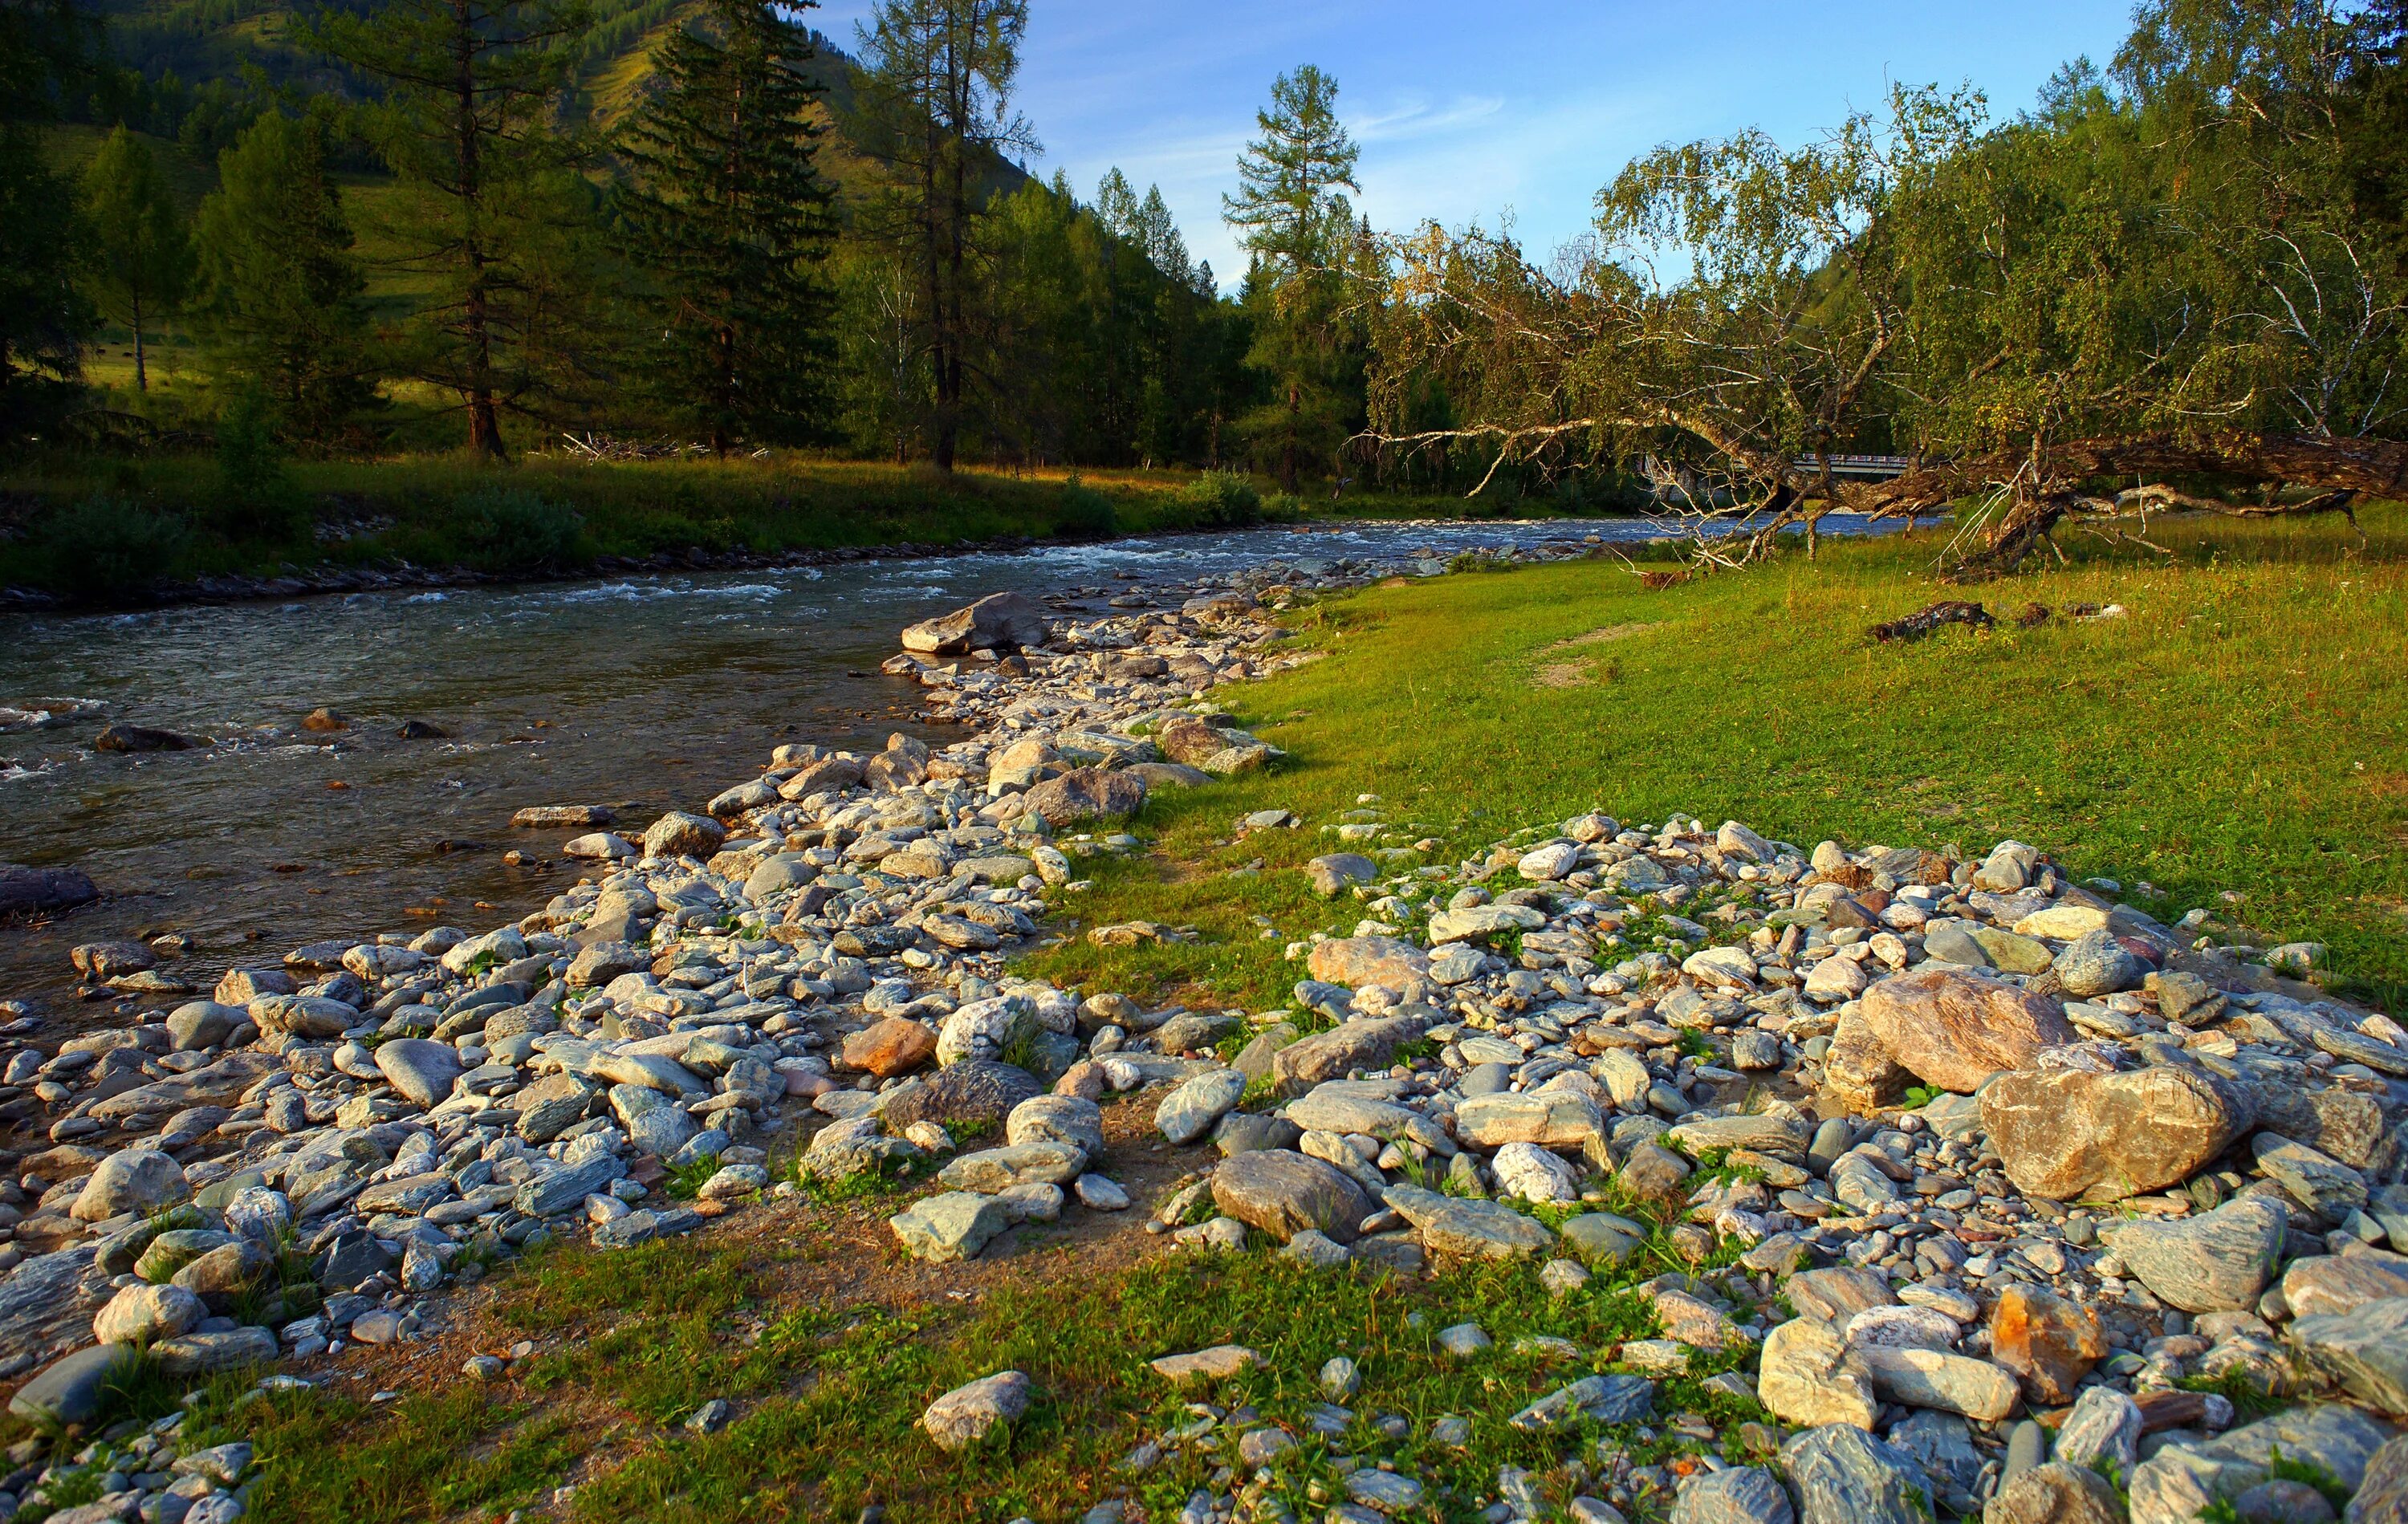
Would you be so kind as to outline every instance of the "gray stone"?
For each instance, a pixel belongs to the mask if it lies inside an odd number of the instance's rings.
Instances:
[[[1212,1197],[1222,1212],[1286,1242],[1302,1231],[1316,1230],[1340,1245],[1353,1243],[1372,1205],[1354,1181],[1324,1161],[1288,1150],[1262,1149],[1238,1153],[1225,1160],[1212,1176]]]
[[[1779,1418],[1797,1426],[1838,1425],[1870,1428],[1879,1411],[1870,1373],[1860,1353],[1847,1345],[1834,1327],[1808,1316],[1777,1325],[1767,1337],[1760,1352],[1757,1382],[1759,1401]]]
[[[888,1220],[890,1229],[914,1257],[935,1262],[948,1262],[974,1259],[990,1241],[1010,1225],[1010,1212],[993,1197],[963,1191],[950,1191],[924,1199]]]
[[[2177,1221],[2131,1221],[2114,1233],[2108,1242],[2136,1277],[2160,1299],[2186,1312],[2251,1308],[2271,1279],[2284,1246],[2287,1218],[2279,1203],[2244,1195],[2200,1217]]]
[[[98,1413],[110,1378],[121,1362],[131,1360],[133,1351],[129,1345],[104,1344],[88,1346],[53,1361],[26,1382],[9,1400],[9,1412],[36,1423],[72,1425],[85,1423]]]
[[[2392,1428],[2345,1403],[2326,1403],[2290,1409],[2206,1442],[2167,1445],[2137,1467],[2129,1481],[2130,1524],[2189,1524],[2215,1501],[2234,1498],[2267,1479],[2273,1454],[2324,1467],[2345,1489],[2357,1490],[2374,1454],[2394,1436]]]
[[[696,1134],[697,1125],[690,1115],[675,1106],[664,1104],[653,1107],[633,1118],[626,1125],[631,1145],[638,1151],[666,1159],[674,1155]]]
[[[451,1045],[420,1038],[395,1038],[379,1045],[375,1051],[376,1067],[396,1090],[423,1107],[437,1105],[450,1096],[462,1071],[457,1050]]]
[[[1009,649],[1042,646],[1049,637],[1044,607],[1020,592],[1005,591],[991,594],[951,613],[919,621],[904,629],[900,641],[905,650],[934,655],[963,655],[976,649]]]
[[[1720,1471],[1701,1471],[1681,1483],[1670,1516],[1671,1524],[1792,1524],[1795,1517],[1788,1496],[1770,1472],[1758,1467],[1737,1467]]]
[[[938,1179],[951,1189],[994,1195],[1016,1186],[1030,1184],[1067,1185],[1074,1182],[1086,1170],[1086,1153],[1075,1146],[1048,1142],[1014,1145],[959,1155],[940,1169]]]
[[[2104,928],[2086,933],[2058,952],[2053,963],[2058,981],[2066,992],[2077,998],[2088,999],[2139,986],[2145,972],[2139,961]]]
[[[1271,1070],[1274,1085],[1283,1096],[1297,1096],[1323,1083],[1342,1078],[1358,1069],[1367,1073],[1387,1068],[1398,1047],[1419,1039],[1428,1025],[1420,1015],[1400,1015],[1396,1017],[1345,1021],[1330,1031],[1307,1036],[1283,1048],[1273,1057]]]
[[[2345,1524],[2398,1524],[2408,1519],[2408,1434],[2387,1441],[2370,1460],[2361,1484],[2344,1516]]]
[[[243,1010],[210,1000],[196,1000],[179,1006],[167,1018],[166,1026],[175,1051],[194,1051],[220,1046],[246,1018]]]
[[[1101,1111],[1095,1102],[1080,1096],[1048,1094],[1032,1098],[1016,1105],[1007,1118],[1005,1136],[1009,1144],[1046,1142],[1063,1144],[1082,1149],[1091,1161],[1101,1158],[1105,1146]]]
[[[1236,1106],[1249,1084],[1245,1075],[1234,1069],[1213,1069],[1185,1081],[1160,1103],[1154,1117],[1155,1125],[1174,1146],[1184,1146],[1204,1137],[1221,1118]]]
[[[945,1125],[985,1122],[1002,1125],[1014,1106],[1044,1091],[1039,1082],[1026,1071],[1000,1061],[973,1059],[954,1063],[879,1096],[875,1112],[890,1130],[898,1133],[916,1122],[924,1120]]]
[[[1969,1497],[1985,1464],[1984,1455],[1971,1444],[1970,1424],[1960,1416],[1930,1410],[1917,1410],[1892,1426],[1886,1439],[1912,1457],[1944,1503],[1953,1497]]]
[[[154,1345],[149,1352],[161,1370],[169,1376],[185,1377],[272,1363],[280,1353],[276,1335],[265,1328],[243,1327],[219,1332],[193,1332]]]
[[[2368,1302],[2351,1311],[2301,1317],[2289,1327],[2291,1339],[2309,1359],[2349,1390],[2388,1414],[2408,1417],[2408,1296]]]
[[[1442,1258],[1511,1259],[1546,1250],[1555,1242],[1555,1235],[1541,1223],[1495,1203],[1450,1198],[1412,1185],[1391,1186],[1384,1194],[1385,1203],[1414,1226],[1427,1250]]]
[[[1634,1374],[1589,1375],[1536,1400],[1512,1416],[1509,1422],[1515,1429],[1544,1431],[1561,1428],[1581,1417],[1604,1425],[1641,1422],[1653,1412],[1656,1383]]]
[[[2060,1428],[2054,1450],[2057,1459],[2077,1466],[2092,1467],[2102,1460],[2111,1464],[2116,1476],[2129,1476],[2137,1463],[2143,1417],[2134,1400],[2111,1387],[2094,1386],[2083,1389]]]
[[[1312,859],[1306,866],[1315,892],[1325,898],[1332,897],[1354,884],[1369,882],[1377,875],[1377,866],[1370,859],[1355,853],[1332,853]]]
[[[2124,1524],[2124,1511],[2110,1482],[2095,1471],[2063,1462],[2048,1462],[2022,1472],[2003,1483],[1983,1515],[1984,1524]]]
[[[1033,1389],[1031,1378],[1020,1371],[1004,1371],[958,1387],[941,1395],[924,1410],[920,1423],[939,1447],[952,1454],[983,1443],[995,1431],[1016,1421],[1027,1409]]]
[[[170,1156],[153,1149],[136,1147],[112,1154],[98,1164],[70,1208],[70,1214],[77,1221],[98,1222],[130,1212],[147,1213],[185,1201],[192,1195],[181,1168]]]
[[[1225,1157],[1263,1149],[1293,1149],[1302,1135],[1302,1130],[1283,1117],[1232,1112],[1224,1116],[1213,1131],[1212,1137],[1215,1146]]]
[[[1835,1423],[1807,1431],[1788,1440],[1781,1456],[1799,1503],[1799,1524],[1928,1524],[1934,1512],[1927,1483],[1912,1456],[1850,1423]]]
[[[606,1190],[610,1183],[624,1176],[627,1167],[614,1155],[601,1152],[574,1164],[564,1164],[525,1181],[518,1189],[512,1202],[517,1211],[538,1218],[557,1216],[579,1207],[585,1196]]]
[[[2263,1131],[2251,1140],[2251,1147],[2260,1167],[2294,1199],[2329,1223],[2338,1223],[2352,1210],[2367,1204],[2367,1182],[2358,1172],[2306,1146]]]

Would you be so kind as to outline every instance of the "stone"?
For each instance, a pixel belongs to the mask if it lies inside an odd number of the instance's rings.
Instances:
[[[1085,1172],[1086,1155],[1082,1148],[1054,1142],[1034,1142],[962,1154],[948,1162],[939,1173],[939,1182],[953,1189],[993,1195],[1014,1187],[1030,1184],[1068,1185]]]
[[[1895,1105],[1901,1100],[1912,1075],[1893,1056],[1885,1044],[1864,1020],[1860,1002],[1843,1006],[1825,1056],[1823,1085],[1831,1097],[1852,1114],[1865,1115]]]
[[[2143,1414],[2129,1396],[2111,1387],[2095,1385],[2083,1389],[2058,1431],[2054,1452],[2058,1460],[2078,1467],[2094,1468],[2100,1460],[2108,1463],[2118,1477],[2129,1476],[2137,1463],[2139,1441],[2143,1428]]]
[[[2004,972],[2032,976],[2047,971],[2055,961],[2047,946],[2033,936],[1978,925],[1971,930],[1971,936],[1991,965]],[[1927,933],[1927,951],[1929,947],[1929,936]]]
[[[149,1213],[190,1199],[191,1191],[180,1166],[167,1155],[158,1150],[136,1147],[111,1154],[97,1165],[70,1208],[70,1216],[79,1222],[98,1222],[127,1213]]]
[[[335,999],[294,994],[263,996],[249,1003],[248,1016],[265,1033],[294,1036],[308,1040],[335,1039],[362,1019],[358,1008]]]
[[[1560,1204],[1578,1200],[1578,1183],[1569,1163],[1532,1142],[1514,1141],[1499,1147],[1490,1165],[1501,1194],[1531,1203]]]
[[[1283,1117],[1231,1112],[1223,1117],[1211,1133],[1213,1144],[1225,1157],[1257,1149],[1294,1149],[1302,1136],[1302,1130]]]
[[[1024,809],[1057,828],[1090,819],[1126,818],[1143,809],[1147,796],[1146,781],[1127,771],[1081,768],[1038,783],[1024,795]]]
[[[1049,1094],[1034,1097],[1016,1105],[1006,1118],[1005,1137],[1008,1144],[1051,1143],[1078,1147],[1092,1161],[1100,1158],[1105,1148],[1102,1113],[1095,1102],[1079,1097]]]
[[[539,1218],[556,1217],[578,1207],[586,1196],[606,1190],[612,1182],[625,1176],[626,1165],[614,1155],[600,1152],[571,1163],[564,1163],[520,1184],[512,1200],[513,1206],[527,1217]]]
[[[841,1049],[842,1062],[849,1068],[864,1070],[881,1078],[897,1076],[924,1065],[937,1054],[938,1034],[917,1020],[900,1017],[884,1018],[863,1030],[845,1035]]]
[[[1029,1072],[1005,1062],[966,1059],[879,1096],[875,1112],[891,1131],[900,1132],[922,1120],[949,1126],[982,1123],[1003,1124],[1013,1106],[1044,1091],[1040,1083]]]
[[[1507,903],[1494,903],[1433,913],[1428,923],[1428,935],[1432,946],[1482,939],[1509,933],[1539,930],[1546,925],[1546,914],[1533,907]]]
[[[1783,1447],[1781,1458],[1799,1500],[1799,1524],[1927,1524],[1934,1513],[1926,1480],[1911,1455],[1850,1423],[1840,1422],[1811,1429],[1791,1438]]]
[[[941,1395],[924,1411],[920,1424],[940,1449],[954,1454],[982,1444],[994,1432],[1017,1421],[1027,1411],[1034,1385],[1026,1374],[1014,1370],[1002,1372],[960,1386]]]
[[[1016,591],[993,593],[952,613],[915,622],[901,633],[901,644],[907,651],[935,655],[962,655],[977,649],[1009,650],[1045,645],[1049,633],[1042,605]]]
[[[1329,1031],[1307,1036],[1280,1048],[1270,1060],[1271,1083],[1282,1096],[1295,1096],[1358,1070],[1369,1072],[1388,1067],[1397,1048],[1420,1038],[1427,1025],[1414,1015],[1391,1018],[1350,1020]]]
[[[1550,1431],[1582,1418],[1605,1425],[1644,1421],[1653,1412],[1656,1383],[1643,1376],[1623,1374],[1588,1375],[1530,1403],[1508,1420],[1511,1427],[1526,1431]]]
[[[376,1047],[374,1065],[396,1090],[423,1107],[431,1107],[449,1098],[463,1070],[456,1047],[423,1038],[393,1038]]]
[[[1870,1372],[1860,1353],[1850,1347],[1832,1326],[1807,1317],[1777,1325],[1765,1339],[1760,1354],[1757,1385],[1758,1399],[1770,1412],[1787,1424],[1810,1428],[1837,1424],[1870,1429],[1879,1411]]]
[[[1793,1524],[1795,1516],[1787,1494],[1770,1472],[1758,1467],[1735,1467],[1720,1471],[1699,1471],[1681,1483],[1670,1515],[1670,1524]]]
[[[2143,965],[2103,925],[2082,933],[2056,955],[2054,966],[2059,985],[2069,994],[2080,999],[2089,999],[2139,986],[2145,971]]]
[[[1941,1350],[1863,1345],[1856,1349],[1870,1375],[1875,1392],[1885,1399],[1913,1407],[1935,1408],[1982,1421],[1995,1421],[2012,1415],[2019,1402],[2016,1377],[1995,1363]]]
[[[2280,1285],[2284,1303],[2295,1317],[2347,1313],[2372,1301],[2408,1297],[2408,1258],[2370,1248],[2342,1256],[2311,1256],[2296,1260],[2286,1267]]]
[[[2345,1490],[2357,1491],[2373,1457],[2394,1436],[2391,1427],[2344,1403],[2332,1403],[2290,1408],[2208,1441],[2165,1445],[2139,1465],[2128,1479],[2130,1524],[2190,1524],[2216,1501],[2233,1499],[2268,1479],[2273,1456],[2323,1467]]]
[[[2397,1297],[2366,1303],[2348,1311],[2300,1317],[2288,1330],[2293,1342],[2318,1367],[2348,1389],[2387,1414],[2408,1417],[2408,1298]]]
[[[1340,1245],[1353,1244],[1372,1206],[1355,1182],[1324,1161],[1288,1150],[1263,1149],[1239,1153],[1225,1160],[1212,1174],[1212,1200],[1223,1213],[1285,1242],[1306,1230],[1317,1231]]]
[[[2109,1351],[2098,1316],[2082,1303],[2023,1282],[2014,1282],[2002,1290],[1992,1313],[1990,1359],[2015,1374],[2027,1397],[2035,1403],[2057,1407],[2074,1400],[2077,1384]]]
[[[122,1288],[93,1320],[93,1335],[100,1343],[142,1346],[185,1333],[208,1314],[198,1295],[181,1286],[136,1284]]]
[[[1647,1229],[1632,1219],[1603,1212],[1587,1212],[1565,1221],[1560,1232],[1564,1242],[1589,1266],[1612,1269],[1626,1262],[1646,1244]]]
[[[1029,1050],[1042,1028],[1034,1003],[1024,995],[1001,995],[965,1003],[946,1017],[939,1031],[934,1055],[940,1065],[951,1066],[968,1060],[1010,1061],[1008,1056]]]
[[[1377,866],[1369,858],[1354,853],[1334,853],[1313,858],[1305,866],[1315,892],[1325,898],[1333,897],[1353,885],[1368,882],[1377,876]]]
[[[1008,1210],[990,1196],[962,1191],[949,1191],[923,1199],[889,1219],[889,1228],[914,1257],[933,1262],[953,1262],[975,1258],[990,1241],[1010,1225]]]
[[[2135,1220],[2122,1226],[2107,1241],[2134,1276],[2164,1302],[2189,1313],[2254,1307],[2281,1257],[2288,1217],[2279,1204],[2261,1197],[2242,1196],[2197,1218],[2173,1221]]]
[[[1177,1388],[1194,1383],[1225,1380],[1264,1364],[1263,1357],[1250,1346],[1225,1345],[1185,1353],[1166,1356],[1148,1361],[1151,1369]]]
[[[2078,1041],[2080,1034],[2065,1020],[2058,1003],[1993,977],[1971,973],[1928,971],[1896,975],[1870,985],[1859,1003],[1859,1020],[1895,1061],[1927,1083],[1949,1090],[1971,1094],[1994,1075],[2028,1065],[2042,1049]]]
[[[149,1352],[162,1373],[173,1377],[189,1377],[275,1362],[280,1351],[276,1333],[260,1327],[241,1327],[220,1332],[193,1332],[154,1345]]]
[[[1175,1146],[1184,1146],[1203,1138],[1225,1115],[1233,1110],[1249,1087],[1245,1075],[1233,1068],[1213,1068],[1188,1079],[1164,1098],[1154,1116],[1156,1128]]]
[[[642,847],[646,858],[689,857],[706,859],[718,850],[727,837],[725,828],[708,816],[673,811],[661,816],[643,833]]]
[[[1543,1251],[1553,1244],[1555,1235],[1541,1223],[1495,1203],[1451,1198],[1414,1186],[1392,1186],[1384,1192],[1384,1203],[1413,1225],[1429,1253],[1447,1259],[1512,1259]]]
[[[1307,955],[1307,969],[1312,978],[1353,988],[1375,985],[1402,992],[1412,983],[1428,979],[1431,956],[1412,944],[1391,936],[1373,935],[1327,939],[1312,945]]]
[[[2186,1065],[2164,1064],[2103,1075],[2076,1069],[2019,1070],[2000,1076],[1981,1092],[1982,1119],[2006,1175],[2026,1194],[2059,1200],[2114,1201],[2179,1183],[2217,1156],[2254,1118],[2247,1094],[2238,1086]]]
[[[1515,867],[1522,876],[1534,882],[1553,882],[1564,878],[1577,866],[1582,848],[1577,843],[1558,840],[1543,844],[1526,852],[1519,859]]]
[[[1349,1497],[1381,1514],[1394,1516],[1409,1514],[1420,1506],[1425,1489],[1418,1479],[1398,1473],[1367,1468],[1349,1474],[1343,1481]]]
[[[97,901],[100,892],[92,878],[80,870],[70,868],[42,868],[0,862],[0,916],[28,915],[73,908]]]
[[[1543,1090],[1466,1098],[1456,1108],[1455,1133],[1459,1141],[1486,1149],[1512,1143],[1535,1144],[1542,1147],[1577,1148],[1601,1132],[1602,1119],[1595,1103],[1577,1090]]]
[[[169,1015],[166,1023],[171,1047],[178,1052],[193,1052],[221,1046],[246,1018],[244,1011],[208,999],[185,1003]]]
[[[94,750],[102,752],[135,753],[193,749],[209,745],[208,738],[120,722],[112,722],[105,727],[93,743]]]
[[[1685,1118],[1667,1132],[1665,1140],[1692,1154],[1712,1150],[1745,1149],[1791,1162],[1802,1162],[1813,1135],[1813,1125],[1803,1118],[1773,1111],[1720,1117]]]
[[[2367,1204],[2367,1181],[2357,1172],[2300,1143],[2262,1131],[2250,1143],[2259,1167],[2282,1186],[2287,1194],[2327,1223],[2338,1223],[2351,1211]]]
[[[2124,1511],[2113,1488],[2103,1476],[2086,1467],[2053,1460],[2027,1470],[2005,1481],[1984,1512],[1982,1524],[2124,1524]]]
[[[2396,1524],[2408,1519],[2408,1434],[2387,1441],[2369,1461],[2359,1488],[2344,1516],[2344,1524]]]
[[[16,1391],[7,1404],[11,1414],[34,1423],[61,1426],[84,1424],[99,1413],[110,1381],[122,1364],[130,1361],[134,1351],[127,1345],[97,1344],[78,1350],[48,1364]]]

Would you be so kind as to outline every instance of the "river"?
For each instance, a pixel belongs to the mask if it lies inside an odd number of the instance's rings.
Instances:
[[[610,804],[633,832],[667,807],[695,808],[723,788],[754,775],[784,740],[873,748],[896,729],[922,735],[916,685],[878,672],[902,625],[1003,588],[1060,598],[1094,615],[1132,591],[1177,599],[1191,579],[1269,562],[1403,557],[1568,540],[1638,541],[1661,531],[1646,520],[1391,523],[1248,530],[810,568],[380,593],[87,616],[0,615],[0,705],[76,699],[89,705],[65,723],[0,734],[0,861],[81,867],[105,891],[102,904],[41,923],[0,926],[0,992],[63,1017],[75,1007],[68,947],[100,938],[180,934],[192,947],[160,965],[204,989],[248,947],[263,961],[305,940],[454,924],[480,931],[534,909],[579,875],[555,850],[567,833],[509,829],[511,812],[532,804]],[[99,755],[91,741],[111,720],[207,735],[214,745],[183,752]],[[349,731],[315,734],[300,722],[322,705],[350,718]],[[405,719],[439,726],[445,738],[403,740],[394,734]],[[505,862],[513,847],[545,866]]]

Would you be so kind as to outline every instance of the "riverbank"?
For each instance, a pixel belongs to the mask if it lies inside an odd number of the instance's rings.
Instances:
[[[2000,1502],[2005,1518],[2172,1519],[2269,1479],[2388,1488],[2396,1383],[2246,1427],[2266,1407],[2315,1397],[2408,1282],[2386,1252],[2401,1029],[2249,958],[2262,940],[2345,929],[2276,961],[2311,976],[2398,887],[2380,860],[2272,897],[2297,833],[2335,861],[2401,826],[2397,805],[2315,787],[2355,749],[2397,739],[2401,524],[2371,518],[2366,549],[2287,528],[2200,531],[2177,572],[2104,555],[2012,590],[2053,602],[2046,619],[1880,647],[1865,631],[1926,601],[1915,542],[1826,548],[1826,562],[1650,591],[1612,561],[1413,579],[1343,597],[1244,577],[1182,609],[1080,618],[1025,660],[898,659],[967,734],[953,745],[847,759],[790,748],[764,776],[593,851],[624,859],[503,937],[298,949],[317,995],[250,997],[280,1037],[220,1047],[278,1061],[205,1141],[176,1145],[204,1212],[294,1220],[306,1252],[357,1232],[398,1262],[269,1340],[312,1390],[227,1374],[163,1442],[122,1434],[49,1492],[215,1467],[263,1518],[407,1518],[521,1506],[548,1517],[707,1518],[760,1506],[920,1518],[1634,1517],[1725,1495],[1724,1516],[1905,1518]],[[210,1287],[236,1326],[153,1346],[191,1369],[258,1343],[260,1308]],[[489,1250],[550,1204],[552,1237],[595,1236],[491,1277]],[[2042,1129],[1965,1093],[1997,1071],[2059,1094]],[[96,1133],[129,1146],[153,1106],[121,1086]],[[1750,790],[1771,806],[1744,828],[1697,819]],[[2133,771],[2114,811],[2094,775],[2111,754]],[[70,1111],[99,1063],[51,1070]],[[2191,1500],[2194,1453],[2235,1457]],[[2013,810],[2057,831],[1993,845]],[[454,1027],[439,1065],[411,1011]],[[2383,976],[2379,953],[2341,972],[2348,994]],[[2143,1074],[2165,1093],[2139,1110],[2114,1102]],[[580,1169],[609,1188],[579,1204],[560,1182]],[[219,1191],[261,1165],[243,1214]]]
[[[452,458],[288,463],[270,485],[228,489],[214,460],[168,454],[136,461],[39,455],[0,474],[0,607],[69,604],[136,606],[627,573],[824,565],[865,557],[927,556],[1053,540],[1082,540],[1269,523],[1549,515],[1550,502],[1356,493],[1339,499],[1285,497],[1243,477],[1171,472],[956,471],[814,460],[784,452],[761,460],[597,461],[550,453],[500,467]]]

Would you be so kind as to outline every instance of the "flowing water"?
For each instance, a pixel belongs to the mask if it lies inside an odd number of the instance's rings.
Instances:
[[[555,850],[567,833],[509,830],[512,811],[532,804],[611,804],[627,831],[754,775],[781,741],[875,748],[896,729],[922,735],[916,684],[878,672],[902,625],[1006,588],[1040,595],[1091,590],[1081,606],[1100,615],[1106,597],[1150,586],[1175,599],[1188,579],[1280,560],[1323,563],[1586,539],[1639,541],[1659,531],[1642,520],[1257,529],[828,567],[390,593],[88,616],[0,615],[0,705],[77,700],[90,705],[63,724],[0,734],[0,862],[82,867],[105,891],[103,904],[41,923],[0,926],[0,997],[28,997],[59,1015],[73,1005],[67,948],[83,940],[180,933],[194,950],[161,966],[204,987],[245,951],[263,961],[305,940],[451,924],[481,931],[538,906],[578,874]],[[110,720],[207,735],[208,748],[130,756],[93,753],[91,740]],[[349,732],[313,734],[299,721],[321,705],[351,718]],[[394,733],[406,718],[440,726],[447,739],[401,740]],[[512,847],[551,865],[506,865]]]

